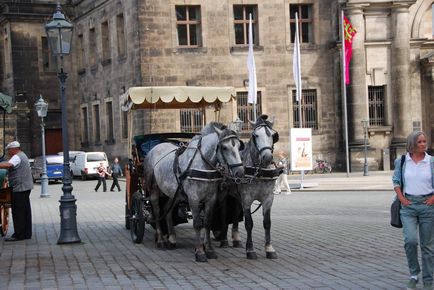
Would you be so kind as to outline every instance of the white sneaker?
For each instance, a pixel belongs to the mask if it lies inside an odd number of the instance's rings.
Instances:
[[[291,191],[287,191],[283,194],[288,195],[292,194],[292,192]]]
[[[275,191],[274,194],[276,195],[278,195],[282,192],[279,192]]]

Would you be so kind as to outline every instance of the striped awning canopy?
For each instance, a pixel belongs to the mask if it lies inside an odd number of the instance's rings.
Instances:
[[[130,87],[121,97],[123,105],[122,108],[125,112],[131,109],[144,109],[148,108],[155,109],[169,109],[192,108],[196,108],[218,103],[223,103],[230,102],[235,96],[235,91],[233,87],[211,87],[189,86],[161,86],[157,87]]]

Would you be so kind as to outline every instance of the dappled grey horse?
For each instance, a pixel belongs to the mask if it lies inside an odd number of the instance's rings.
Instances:
[[[265,245],[266,257],[272,259],[277,258],[277,255],[271,243],[271,209],[274,197],[273,189],[277,178],[281,171],[273,163],[273,152],[274,144],[278,141],[279,137],[278,133],[272,129],[273,121],[269,121],[267,115],[262,115],[255,122],[251,122],[253,129],[251,136],[244,149],[241,153],[245,171],[245,176],[240,184],[229,184],[227,190],[231,196],[237,199],[243,212],[245,221],[245,227],[247,232],[246,253],[248,259],[258,259],[253,247],[252,234],[253,224],[251,207],[255,199],[261,203],[263,216],[263,224],[265,232]],[[232,230],[232,236],[234,247],[241,246],[240,237],[238,231],[238,219],[239,211],[232,201],[230,210],[225,209],[226,204],[220,208],[223,213],[222,219],[229,220],[229,223],[233,223]],[[222,228],[217,238],[221,242],[221,246],[227,246],[227,226]],[[225,216],[228,215],[229,219]]]
[[[196,262],[206,262],[208,258],[217,258],[211,243],[210,234],[210,224],[217,193],[217,188],[222,179],[222,175],[229,173],[234,177],[244,177],[244,171],[239,151],[244,146],[234,131],[228,129],[222,124],[213,122],[204,127],[200,135],[193,138],[186,148],[181,148],[169,143],[163,143],[156,146],[149,152],[144,161],[144,165],[146,189],[149,194],[152,205],[153,215],[156,225],[156,239],[157,247],[163,247],[165,239],[161,223],[165,218],[168,234],[167,244],[170,249],[176,246],[176,236],[172,219],[173,205],[186,199],[192,212],[194,229],[196,234],[195,249]],[[160,204],[162,195],[167,196],[168,200],[164,204]],[[226,167],[225,172],[219,165]],[[205,236],[202,234],[205,227]]]

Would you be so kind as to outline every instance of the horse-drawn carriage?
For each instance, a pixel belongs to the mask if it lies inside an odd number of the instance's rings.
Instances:
[[[129,128],[131,144],[130,161],[126,169],[126,185],[125,225],[130,231],[133,242],[138,243],[142,242],[146,223],[151,224],[156,230],[156,247],[174,248],[176,244],[176,235],[173,228],[177,224],[187,222],[186,208],[190,208],[196,237],[195,253],[196,261],[203,262],[216,256],[211,242],[210,233],[214,208],[221,190],[221,184],[227,181],[233,184],[247,183],[237,189],[238,195],[237,199],[244,213],[248,234],[246,248],[248,258],[256,258],[253,248],[251,232],[253,226],[251,218],[250,206],[253,200],[258,200],[263,204],[264,224],[266,228],[266,246],[267,258],[277,257],[270,243],[269,227],[271,223],[270,212],[273,196],[272,189],[279,170],[268,168],[272,161],[273,144],[278,141],[278,134],[272,128],[272,122],[268,121],[266,116],[261,116],[253,125],[252,135],[247,145],[248,149],[244,150],[244,145],[236,133],[220,123],[214,122],[206,124],[198,136],[182,134],[160,134],[133,136]],[[123,108],[132,112],[137,109],[182,108],[202,108],[213,104],[218,111],[222,103],[232,101],[234,94],[233,88],[175,87],[147,87],[143,88],[131,88],[122,96],[126,102]],[[205,237],[201,231],[205,228]]]

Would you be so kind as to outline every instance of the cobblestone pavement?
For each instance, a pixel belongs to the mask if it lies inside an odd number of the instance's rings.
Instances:
[[[276,195],[272,213],[272,240],[279,257],[276,261],[266,259],[263,249],[264,239],[260,213],[254,213],[254,241],[259,260],[246,260],[244,249],[236,248],[216,249],[220,258],[204,263],[194,262],[193,241],[194,234],[191,223],[177,226],[178,249],[162,251],[154,248],[154,231],[148,226],[143,244],[132,244],[129,233],[124,227],[124,192],[94,192],[95,181],[74,180],[74,194],[77,198],[79,234],[83,243],[68,245],[57,245],[60,221],[58,203],[61,192],[61,184],[49,184],[50,198],[39,198],[40,186],[36,186],[32,193],[34,234],[31,240],[8,243],[0,240],[0,289],[253,289],[403,289],[407,278],[406,261],[404,255],[401,231],[389,226],[389,207],[392,197],[392,191],[315,191],[305,190],[295,191],[290,195]],[[384,175],[384,180],[390,180],[390,176]],[[245,242],[245,232],[243,228],[242,237]]]

